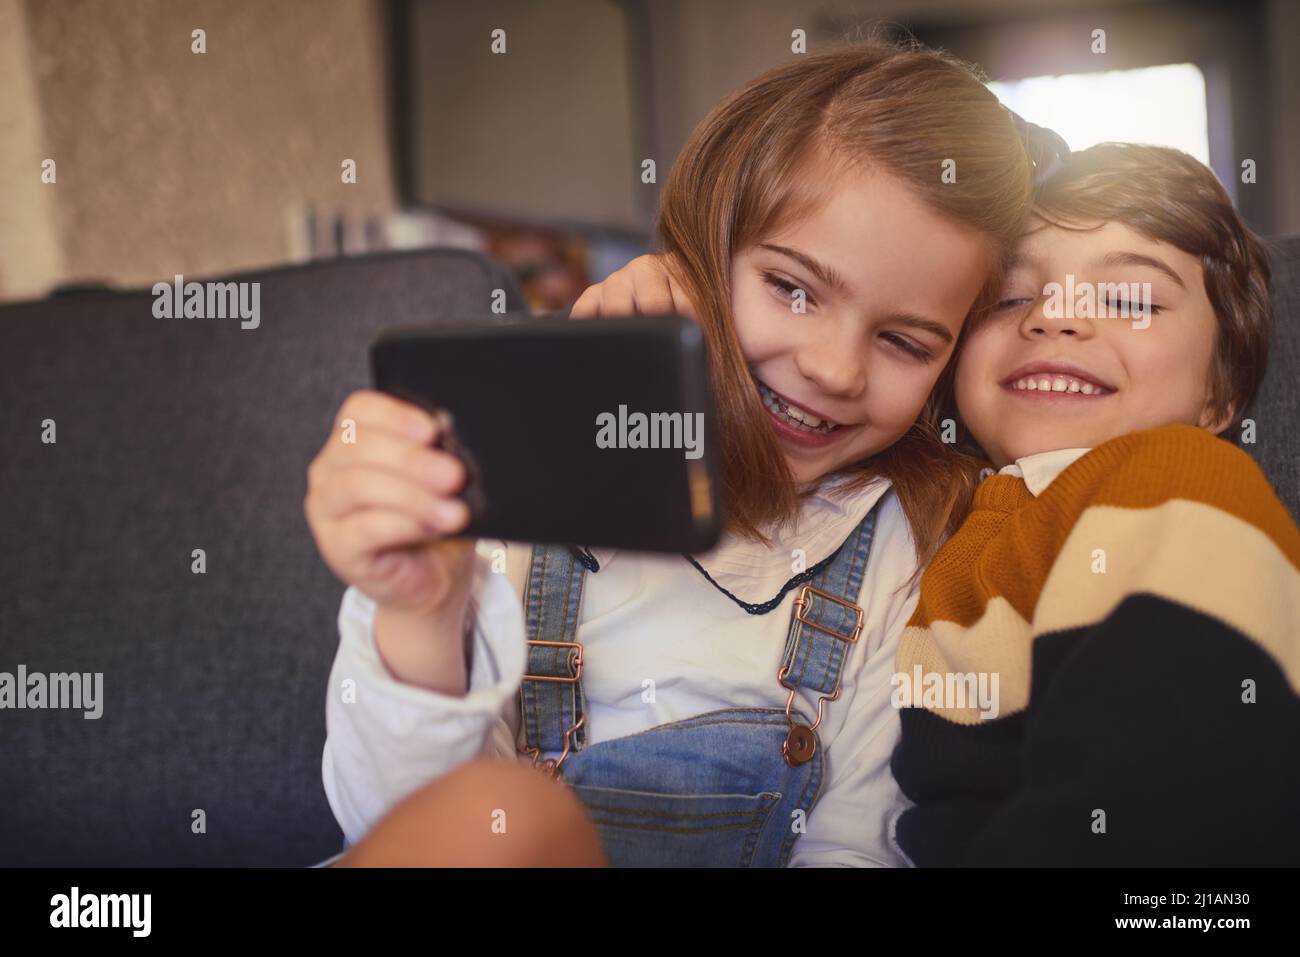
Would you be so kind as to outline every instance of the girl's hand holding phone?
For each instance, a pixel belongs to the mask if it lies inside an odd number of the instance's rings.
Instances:
[[[459,458],[433,446],[445,430],[445,422],[417,406],[376,391],[359,390],[348,397],[339,410],[330,436],[309,467],[304,512],[324,562],[342,580],[376,601],[375,638],[387,666],[397,679],[444,692],[464,694],[467,684],[464,623],[472,583],[474,540],[450,537],[467,527],[471,513],[458,494],[468,478]]]

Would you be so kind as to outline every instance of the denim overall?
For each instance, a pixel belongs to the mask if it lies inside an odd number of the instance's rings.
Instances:
[[[567,782],[587,807],[599,831],[611,865],[649,867],[781,867],[787,864],[798,836],[822,791],[825,759],[816,735],[825,702],[838,699],[842,668],[861,630],[863,613],[856,603],[872,543],[876,512],[874,507],[833,555],[788,581],[776,597],[762,604],[747,604],[714,584],[749,613],[762,614],[778,606],[788,589],[804,584],[791,619],[781,669],[773,677],[773,690],[789,689],[785,707],[716,710],[589,745],[582,685],[582,648],[576,635],[586,571],[599,571],[592,555],[568,545],[535,545],[525,595],[529,663],[520,690],[521,715],[520,748],[540,766]],[[792,706],[798,688],[818,695],[817,718],[811,722]]]

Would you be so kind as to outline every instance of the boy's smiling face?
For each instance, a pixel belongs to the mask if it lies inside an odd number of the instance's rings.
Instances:
[[[1213,415],[1207,404],[1217,325],[1198,258],[1114,221],[1088,230],[1066,229],[1033,220],[1020,243],[995,313],[969,331],[958,360],[955,387],[958,410],[971,433],[998,468],[1033,453],[1070,448],[1090,448],[1127,433],[1164,424],[1188,423],[1219,432],[1231,419]],[[1151,315],[1108,318],[1123,298],[1114,291],[1145,288],[1129,284],[1149,284]],[[1076,292],[1057,310],[1046,287],[1053,282]],[[1090,284],[1096,294],[1097,311],[1079,308],[1079,295]]]

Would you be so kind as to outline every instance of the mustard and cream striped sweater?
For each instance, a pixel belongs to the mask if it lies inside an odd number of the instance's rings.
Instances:
[[[1021,478],[995,474],[979,486],[970,515],[923,574],[919,605],[899,645],[896,679],[915,692],[902,701],[902,736],[891,766],[904,793],[915,804],[898,819],[896,839],[915,864],[1148,865],[1300,864],[1300,531],[1248,454],[1191,425],[1169,425],[1112,439],[1076,459],[1035,499]],[[973,692],[996,689],[994,707]]]

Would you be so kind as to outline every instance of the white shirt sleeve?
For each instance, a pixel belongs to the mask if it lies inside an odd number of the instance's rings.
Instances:
[[[330,675],[326,706],[327,735],[322,761],[322,778],[327,799],[350,847],[402,798],[468,761],[482,756],[515,759],[515,735],[509,722],[526,661],[525,629],[521,600],[506,575],[492,573],[488,556],[477,550],[473,594],[476,607],[471,668],[467,693],[461,696],[440,693],[398,681],[382,662],[373,633],[375,602],[353,586],[345,591],[338,619],[340,644]]]
[[[876,640],[865,648],[867,657],[855,679],[857,684],[845,722],[827,753],[827,781],[791,857],[790,866],[906,867],[911,863],[898,847],[894,834],[897,818],[910,804],[894,778],[889,764],[900,735],[900,714],[892,703],[895,658],[901,635],[920,598],[917,584],[882,592],[866,582],[862,593],[886,602]],[[895,524],[886,535],[881,520],[873,547],[884,561],[895,586],[908,577],[915,563],[900,560],[900,556],[915,556],[909,532]]]

